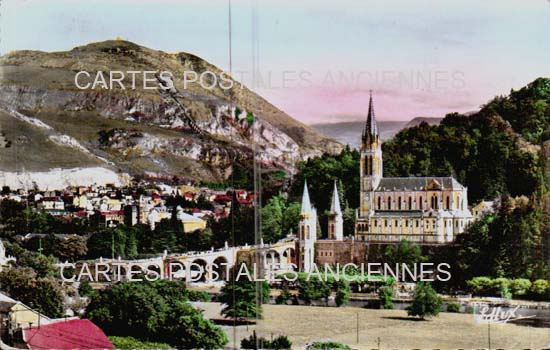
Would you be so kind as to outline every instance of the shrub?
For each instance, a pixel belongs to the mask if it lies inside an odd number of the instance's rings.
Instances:
[[[279,336],[270,341],[262,337],[258,337],[254,330],[252,334],[249,338],[243,338],[241,341],[241,348],[244,349],[256,350],[263,349],[281,350],[286,349],[290,349],[292,346],[292,342],[286,336],[282,335]]]
[[[281,335],[272,340],[270,344],[270,349],[290,349],[292,346],[292,342],[286,336],[282,335]]]
[[[336,349],[347,350],[351,350],[351,349],[348,345],[338,342],[328,341],[326,342],[315,342],[307,346],[306,350],[329,350]]]
[[[206,302],[211,301],[211,295],[204,291],[197,291],[187,290],[187,295],[189,300],[192,301],[201,301]]]
[[[380,303],[380,307],[384,309],[393,309],[393,290],[391,286],[383,286],[379,288],[378,292]]]
[[[79,286],[78,289],[79,295],[83,297],[86,296],[92,298],[95,296],[97,296],[98,292],[97,292],[93,289],[88,281],[82,281]]]
[[[284,287],[281,291],[281,292],[276,298],[276,303],[279,304],[287,304],[287,303],[290,298],[290,293],[288,289],[289,288]]]
[[[472,293],[476,295],[484,295],[488,293],[491,287],[491,280],[489,277],[479,276],[467,281],[467,285]]]
[[[458,313],[460,310],[460,304],[451,302],[447,304],[447,312],[454,313]]]
[[[350,290],[349,283],[345,281],[337,281],[339,282],[335,282],[336,286],[336,294],[335,301],[338,307],[346,303],[349,299],[350,294]]]
[[[515,279],[510,281],[510,285],[509,286],[510,290],[514,297],[515,296],[522,296],[527,294],[530,289],[532,284],[529,280],[525,279]]]
[[[550,300],[550,283],[546,280],[540,279],[538,280],[537,280],[532,283],[530,291],[533,298],[537,300]]]
[[[322,279],[321,280],[312,276],[308,281],[306,276],[298,276],[298,290],[300,299],[304,300],[308,304],[315,300],[321,300],[323,299],[328,300],[328,298],[331,294],[331,288],[328,282],[327,282]]]
[[[143,349],[173,349],[170,345],[162,343],[152,342],[143,342],[136,339],[132,337],[128,337],[110,336],[109,339],[116,349],[126,350]]]
[[[437,295],[436,291],[432,287],[429,283],[424,283],[420,282],[422,283],[418,283],[417,287],[414,293],[414,298],[412,304],[407,308],[407,312],[409,316],[418,316],[422,319],[432,316],[437,316],[441,310],[442,302],[441,297]]]
[[[505,278],[497,278],[493,280],[492,280],[490,284],[491,286],[491,294],[498,296],[501,296],[507,298],[511,297],[511,294],[509,288],[510,284],[510,280],[509,280]]]

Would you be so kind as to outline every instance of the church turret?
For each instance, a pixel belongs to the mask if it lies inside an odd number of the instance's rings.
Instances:
[[[329,215],[328,224],[328,238],[335,240],[343,240],[343,218],[340,203],[338,191],[336,181],[334,183],[334,187]]]
[[[372,200],[371,195],[372,191],[376,189],[383,175],[383,168],[382,153],[378,127],[376,122],[373,104],[372,93],[370,93],[369,105],[365,127],[362,136],[360,165],[361,193],[361,201],[360,216],[367,215],[372,208]]]
[[[300,251],[299,264],[302,271],[308,272],[312,269],[314,262],[314,248],[317,232],[317,215],[316,210],[311,204],[306,180],[304,183],[304,189],[302,198],[302,202],[300,214],[299,229]]]

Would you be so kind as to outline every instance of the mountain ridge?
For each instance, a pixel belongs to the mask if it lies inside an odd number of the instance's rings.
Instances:
[[[182,79],[173,78],[175,90],[173,94],[140,88],[142,81],[138,76],[135,90],[103,90],[99,89],[79,90],[74,84],[75,72],[120,71],[170,71],[180,78],[185,71],[200,73],[208,71],[218,77],[223,73],[220,69],[196,56],[185,52],[171,53],[150,49],[127,41],[109,40],[76,47],[69,51],[51,52],[28,50],[12,52],[0,57],[0,106],[3,110],[0,116],[0,130],[9,129],[3,125],[18,112],[26,128],[36,129],[38,122],[48,126],[40,130],[45,140],[41,152],[48,153],[48,144],[61,141],[64,151],[51,151],[56,154],[74,152],[80,156],[87,151],[95,158],[105,160],[103,167],[135,175],[147,174],[152,175],[179,176],[208,181],[223,181],[229,177],[236,163],[245,168],[252,168],[254,154],[266,168],[281,169],[292,174],[298,161],[326,152],[338,152],[342,145],[296,120],[244,86],[233,80],[234,88],[225,90],[217,86],[208,91],[197,83],[184,88]],[[17,155],[0,148],[6,157],[19,163],[34,162],[28,153],[32,147],[27,145],[27,151]],[[8,161],[0,161],[0,171],[19,171]],[[188,126],[190,117],[204,133],[197,133]],[[8,140],[20,137],[14,129],[5,131]],[[112,138],[100,142],[100,133],[109,134]],[[23,130],[32,138],[36,130]],[[45,161],[39,171],[49,166]],[[64,161],[59,161],[58,167],[63,168]],[[68,158],[68,153],[57,158]],[[88,162],[83,162],[82,166],[89,166]]]

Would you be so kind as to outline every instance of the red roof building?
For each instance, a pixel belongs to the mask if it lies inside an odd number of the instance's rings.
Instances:
[[[62,321],[23,329],[23,339],[27,344],[28,348],[32,350],[44,350],[48,349],[65,350],[94,350],[115,349],[107,337],[102,330],[89,320],[85,319],[71,319],[73,320]]]

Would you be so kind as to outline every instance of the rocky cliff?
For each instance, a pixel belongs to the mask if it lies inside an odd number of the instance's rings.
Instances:
[[[183,86],[183,72],[213,72],[207,76],[215,79],[223,77],[221,70],[196,56],[186,53],[169,53],[153,50],[125,41],[107,41],[85,45],[65,52],[16,51],[0,57],[0,126],[4,139],[11,142],[12,148],[0,148],[0,171],[44,171],[52,168],[95,167],[99,165],[108,169],[135,175],[178,176],[211,181],[220,181],[229,177],[236,163],[245,168],[251,168],[254,154],[264,167],[293,172],[297,161],[325,152],[338,152],[342,146],[292,118],[247,88],[234,81],[231,90],[218,85],[206,88],[198,83]],[[75,73],[86,70],[93,77],[98,72],[123,71],[170,71],[173,75],[173,89],[143,89],[143,77],[137,75],[134,88],[121,89],[117,84],[106,90],[99,84],[93,88],[79,89],[75,84]]]

